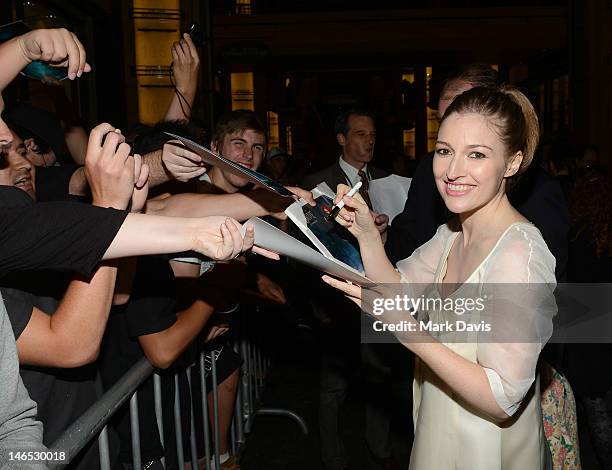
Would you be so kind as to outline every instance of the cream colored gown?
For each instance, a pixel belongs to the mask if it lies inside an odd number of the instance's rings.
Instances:
[[[413,388],[415,437],[410,462],[410,470],[538,470],[543,468],[545,460],[545,442],[539,398],[539,382],[535,376],[536,363],[543,344],[534,342],[526,343],[478,343],[478,333],[473,333],[468,342],[442,342],[465,358],[483,366],[497,403],[511,418],[502,428],[460,400],[427,366],[417,358]],[[538,230],[532,224],[520,222],[510,225],[486,258],[463,285],[449,297],[472,294],[461,289],[477,290],[481,294],[497,283],[520,283],[521,291],[529,292],[530,286],[545,285],[553,289],[556,284],[554,275],[555,261]],[[440,227],[433,239],[415,251],[411,257],[396,264],[403,281],[415,284],[441,283],[446,273],[447,259],[453,242],[458,234],[445,225]],[[547,313],[537,327],[544,331],[542,343],[548,339],[553,316]],[[455,314],[451,312],[430,312],[429,318],[438,321]],[[527,300],[530,295],[514,295],[512,301],[515,305]],[[512,318],[513,312],[505,312],[507,318]],[[533,312],[528,307],[524,312]]]

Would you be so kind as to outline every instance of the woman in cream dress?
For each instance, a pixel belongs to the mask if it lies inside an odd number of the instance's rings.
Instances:
[[[472,312],[469,321],[477,325],[484,318],[494,331],[491,337],[475,331],[459,340],[453,334],[432,336],[424,330],[394,332],[395,336],[417,356],[414,389],[414,412],[415,435],[409,468],[419,470],[463,469],[468,470],[537,470],[545,466],[545,439],[539,402],[539,382],[536,378],[536,365],[541,349],[551,333],[554,311],[555,261],[538,230],[510,205],[506,195],[507,183],[529,167],[538,141],[538,121],[533,107],[521,92],[508,88],[492,89],[474,88],[456,98],[441,119],[433,166],[437,186],[449,210],[459,216],[457,229],[442,225],[433,238],[394,268],[385,256],[383,245],[366,205],[359,196],[346,197],[349,188],[339,185],[337,199],[344,198],[345,207],[336,219],[354,234],[359,242],[366,274],[373,282],[383,285],[401,284],[403,292],[413,298],[437,296],[443,299],[488,298],[484,312]],[[418,311],[417,316],[438,323],[457,321],[457,312],[439,309],[430,311]],[[324,280],[361,304],[362,291],[360,287],[325,276]],[[389,323],[413,319],[407,312],[387,311],[376,320]],[[372,308],[364,302],[364,310]]]

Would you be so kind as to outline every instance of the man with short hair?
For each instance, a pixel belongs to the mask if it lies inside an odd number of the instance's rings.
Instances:
[[[321,293],[313,302],[313,308],[329,319],[323,332],[320,384],[319,424],[322,459],[326,467],[331,470],[341,470],[349,466],[339,423],[342,419],[340,410],[346,398],[348,386],[354,367],[364,366],[362,375],[369,386],[368,391],[381,388],[377,366],[376,351],[367,344],[362,345],[360,362],[358,345],[359,327],[358,316],[351,317],[346,311],[357,308],[342,296],[319,284],[321,279],[317,279],[316,290]],[[310,190],[324,181],[334,192],[339,184],[345,184],[352,187],[361,181],[362,185],[359,191],[372,210],[372,204],[368,192],[371,181],[388,176],[387,172],[372,165],[376,135],[376,129],[373,115],[367,109],[351,108],[337,116],[334,128],[342,152],[337,161],[327,168],[306,177],[303,186]],[[365,435],[367,444],[375,459],[384,465],[394,465],[389,441],[381,441],[378,436],[388,434],[381,430],[379,424],[388,425],[386,421],[378,420],[380,405],[368,399],[366,409]],[[388,220],[387,215],[372,213],[384,240]]]
[[[145,211],[147,214],[180,217],[198,217],[221,214],[243,221],[253,217],[272,216],[283,220],[287,217],[284,213],[285,208],[294,201],[259,187],[250,188],[247,180],[215,167],[204,166],[200,157],[194,154],[185,153],[184,158],[177,157],[172,166],[180,181],[189,181],[197,184],[186,187],[161,187],[162,190],[173,194],[148,200]],[[233,161],[255,170],[261,165],[266,146],[265,127],[251,110],[235,110],[221,117],[217,124],[211,143],[212,149]],[[160,123],[135,138],[134,145],[138,147],[142,146],[142,154],[154,154],[158,148],[173,147],[169,137],[162,131],[166,131],[197,141],[189,126],[176,122]],[[288,190],[314,204],[311,193],[298,187],[286,186]],[[190,177],[179,178],[179,173]]]
[[[367,109],[352,108],[338,115],[335,122],[334,129],[338,143],[343,150],[337,162],[318,172],[307,176],[304,180],[304,186],[310,189],[322,182],[326,183],[334,192],[338,184],[345,184],[352,187],[360,180],[363,184],[359,194],[365,195],[364,199],[368,202],[370,198],[367,194],[370,181],[389,175],[383,170],[369,165],[373,157],[376,138],[376,129],[373,115]],[[371,200],[369,204],[371,210]],[[383,223],[382,218],[379,223]]]
[[[257,171],[263,162],[267,146],[266,128],[253,111],[247,110],[236,110],[226,113],[219,118],[212,136],[211,149],[228,159],[245,167]],[[239,376],[240,358],[234,352],[223,336],[206,348],[218,356],[217,371],[224,369],[224,379],[219,388],[220,449],[221,469],[240,469],[228,451],[230,426],[233,414]],[[245,288],[238,279],[252,279],[254,284],[252,287],[270,301],[282,304],[287,303],[282,288],[270,278],[250,268],[248,264],[237,261],[224,266],[203,277],[203,286],[211,282],[221,288],[222,295],[229,304],[225,309],[232,310],[238,307],[235,288]],[[200,190],[205,193],[218,194],[237,194],[251,185],[249,181],[217,167],[213,167],[200,177]],[[265,196],[274,196],[270,193]],[[247,271],[250,275],[244,276]]]
[[[211,141],[211,149],[228,159],[245,167],[257,171],[261,165],[267,148],[266,129],[255,113],[249,110],[234,110],[221,116],[216,124]],[[240,469],[233,457],[229,453],[229,434],[239,376],[240,358],[233,351],[222,336],[206,348],[217,356],[217,372],[220,384],[219,389],[219,411],[220,429],[219,442],[221,469]],[[239,304],[236,298],[236,289],[246,288],[240,280],[252,279],[254,288],[270,301],[284,305],[286,301],[282,288],[270,278],[250,268],[248,264],[237,261],[220,266],[210,273],[203,276],[200,282],[203,287],[214,288],[216,285],[224,299],[221,303],[227,302],[223,310],[236,310]],[[252,184],[247,180],[216,166],[200,177],[198,191],[210,194],[239,195]],[[175,273],[182,267],[173,262]],[[267,193],[266,197],[274,197],[273,193]],[[205,295],[202,300],[208,300]]]
[[[32,273],[2,277],[0,288],[13,329],[20,361],[20,373],[25,386],[38,407],[38,418],[44,425],[43,444],[50,445],[62,434],[67,427],[94,403],[97,396],[96,368],[88,364],[96,360],[112,299],[116,275],[115,266],[101,265],[90,278],[71,278],[67,276]],[[13,186],[22,190],[35,201],[37,199],[33,165],[26,158],[26,148],[22,140],[9,126],[13,141],[3,147],[0,153],[0,185]],[[107,167],[103,177],[91,177],[92,170],[89,166],[94,196],[93,204],[99,206],[114,206],[118,209],[125,209],[130,201],[129,193],[133,191],[133,177],[121,178]],[[87,150],[89,154],[106,152],[114,159],[118,160],[129,152],[129,148],[115,146],[123,139],[109,124],[103,124],[93,129]],[[96,446],[89,445],[88,450],[71,462],[74,468],[90,468],[99,461]],[[100,144],[104,136],[109,145],[104,147]],[[116,191],[125,186],[128,191]],[[125,196],[116,197],[120,192]]]
[[[261,165],[266,149],[266,130],[261,122],[257,118],[254,112],[247,110],[235,110],[222,116],[215,127],[211,144],[212,150],[240,165],[250,169],[257,170]],[[219,167],[213,167],[210,171],[200,177],[201,180],[207,180],[226,193],[234,193],[247,186],[250,181],[225,171]]]
[[[9,186],[13,186],[23,190],[26,193],[36,202],[35,177],[35,172],[32,164],[27,159],[27,149],[22,139],[11,131],[13,138],[11,142],[3,146],[0,150],[0,185]]]
[[[172,269],[164,262],[150,258],[139,260],[132,295],[125,307],[115,307],[110,319],[101,362],[102,376],[105,386],[109,387],[144,354],[155,367],[164,369],[169,367],[202,330],[210,337],[227,331],[227,325],[206,325],[213,313],[233,309],[219,308],[224,302],[219,298],[227,284],[238,289],[240,275],[229,276],[229,281],[219,282],[223,276],[217,268],[208,279],[196,280],[182,278],[198,278],[202,270],[199,260],[195,258],[171,260]],[[252,204],[245,207],[231,207],[250,200],[238,192],[249,184],[247,180],[214,167],[200,176],[199,190],[207,194],[179,194],[147,202],[147,212],[180,216],[214,212],[225,213],[225,206],[240,218],[259,215],[263,208]],[[254,170],[258,170],[266,146],[265,129],[252,111],[234,111],[220,118],[213,139],[212,148],[231,160]],[[207,344],[206,350],[212,349],[216,359],[218,387],[220,469],[236,470],[240,467],[229,451],[229,434],[239,376],[240,357],[220,338],[213,345]],[[190,134],[188,126],[176,122],[160,124],[135,136],[133,143],[135,153],[148,153],[164,145],[169,138],[163,131],[168,130],[178,135]],[[162,448],[153,417],[141,415],[141,420],[145,420],[142,457],[151,462],[159,460],[166,453],[166,459],[173,455],[169,429],[164,430],[166,437],[166,449]],[[283,291],[273,282],[264,276],[256,275],[255,279],[262,295],[284,304]],[[129,442],[129,416],[126,409],[119,412],[115,419],[122,441]],[[138,403],[143,410],[152,401],[152,380],[147,380]],[[124,462],[131,462],[131,449],[127,446],[121,450],[120,458]],[[174,393],[174,382],[161,388],[170,398]],[[191,461],[188,434],[183,441],[187,460]],[[223,266],[225,272],[235,265],[243,267],[242,263],[234,262]],[[187,404],[190,396],[183,396],[180,403]],[[209,401],[213,383],[208,383]],[[205,261],[208,270],[213,263]],[[194,385],[201,382],[192,377]],[[164,423],[171,424],[171,420],[165,418]],[[198,427],[201,420],[195,420]]]

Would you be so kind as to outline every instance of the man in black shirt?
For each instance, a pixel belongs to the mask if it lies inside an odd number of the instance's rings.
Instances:
[[[94,210],[78,204],[51,204],[44,206],[32,205],[33,201],[25,192],[35,194],[34,179],[28,166],[6,161],[6,182],[20,186],[12,191],[0,188],[0,201],[6,205],[0,211],[0,273],[45,268],[77,270],[89,276],[103,256],[118,257],[141,253],[169,252],[195,249],[214,258],[230,258],[252,243],[252,231],[243,239],[233,221],[216,219],[200,220],[167,220],[143,216],[125,223],[125,211]],[[71,342],[93,337],[97,339],[102,334],[114,283],[115,267],[98,267],[89,283],[74,279],[80,295],[67,296],[57,309],[65,309],[52,315],[23,302],[12,310],[18,316],[17,323],[29,314],[25,328],[19,333],[19,351],[25,362],[35,365],[64,367],[82,352],[83,344],[69,352]],[[44,56],[54,60],[57,65],[68,65],[71,79],[89,69],[82,47],[74,35],[65,30],[37,30],[0,45],[0,92],[26,64]],[[108,198],[120,197],[122,210],[133,195],[138,195],[144,184],[140,177],[148,167],[144,165],[135,170],[137,159],[130,156],[128,147],[118,141],[119,137],[111,129],[105,131],[106,141],[102,147],[101,137],[92,157],[87,150],[94,174],[99,174],[107,163],[111,169],[111,185],[95,185],[95,178],[89,180],[94,201],[104,206],[113,206],[115,201]],[[20,147],[13,134],[0,117],[0,144],[2,151],[18,159]],[[97,309],[96,322],[74,315],[92,306]],[[97,343],[95,339],[82,360],[89,363],[97,354]],[[102,296],[95,295],[84,303],[83,291],[91,288]],[[98,276],[102,279],[101,286],[91,281]],[[144,240],[136,247],[138,232]],[[65,328],[51,328],[52,323],[59,323]],[[0,113],[5,106],[0,95]],[[9,416],[1,409],[2,419]],[[12,377],[7,376],[7,381],[14,384]],[[0,428],[4,429],[6,423],[0,422]]]
[[[141,257],[137,261],[133,287],[129,300],[126,304],[114,306],[111,311],[100,354],[99,366],[104,388],[108,389],[124,376],[126,372],[143,357],[147,357],[155,367],[168,367],[151,353],[150,339],[155,336],[160,336],[176,324],[174,276],[168,262],[160,257]],[[151,376],[139,389],[139,422],[141,445],[141,456],[143,463],[156,462],[166,455],[166,463],[170,465],[169,457],[161,443],[155,416],[150,410],[154,409],[153,380]],[[173,448],[172,434],[174,393],[173,368],[160,373],[162,380],[162,408],[166,449]],[[117,412],[112,421],[120,439],[119,460],[127,465],[132,462],[129,410],[126,404]]]
[[[20,372],[26,388],[38,405],[38,417],[44,424],[43,444],[49,445],[59,438],[63,431],[94,403],[98,396],[95,384],[96,370],[89,363],[96,359],[113,295],[116,269],[112,266],[99,266],[89,279],[71,279],[67,276],[38,273],[21,276],[11,275],[2,279],[2,293],[14,330],[21,366]],[[13,185],[35,200],[36,188],[31,165],[25,158],[25,148],[20,138],[13,134],[12,142],[4,146],[0,155],[0,184]],[[119,175],[111,171],[112,165],[108,165],[107,171],[97,172],[90,168],[89,175],[96,176],[91,180],[94,196],[94,206],[114,206],[118,209],[126,209],[133,194],[134,176],[127,171]],[[92,468],[98,464],[97,446],[89,444],[89,449],[72,461],[74,468]],[[98,151],[102,153],[108,149],[96,144],[96,138],[101,139],[109,127],[93,130],[88,152]],[[117,146],[111,158],[119,160],[126,149]],[[120,141],[119,134],[107,135],[108,147],[113,146],[113,140]]]

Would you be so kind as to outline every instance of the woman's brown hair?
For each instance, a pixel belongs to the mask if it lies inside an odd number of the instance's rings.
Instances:
[[[498,130],[498,134],[504,143],[508,152],[508,156],[512,156],[520,151],[523,155],[523,159],[516,175],[523,173],[528,168],[532,161],[539,141],[539,124],[536,112],[528,98],[516,88],[502,86],[493,88],[489,87],[476,87],[466,91],[455,98],[446,111],[441,121],[442,122],[453,113],[473,113],[492,118],[492,122]]]

